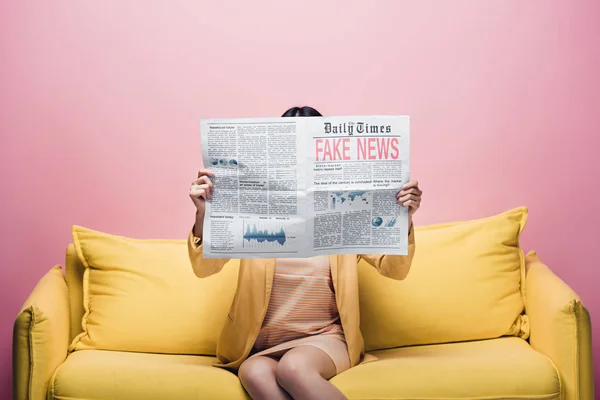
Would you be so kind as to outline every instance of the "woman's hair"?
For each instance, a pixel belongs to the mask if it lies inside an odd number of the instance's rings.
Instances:
[[[293,107],[289,109],[283,113],[282,117],[321,117],[322,115],[320,112],[313,108],[308,106],[301,107]]]

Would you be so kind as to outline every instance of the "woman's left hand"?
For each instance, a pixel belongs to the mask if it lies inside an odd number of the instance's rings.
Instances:
[[[412,218],[413,214],[419,209],[422,197],[422,192],[418,185],[418,181],[411,181],[404,185],[403,188],[396,194],[397,203],[401,204],[405,207],[410,207],[409,212],[409,218]]]

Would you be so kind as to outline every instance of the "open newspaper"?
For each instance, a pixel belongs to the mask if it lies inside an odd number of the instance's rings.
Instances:
[[[409,116],[345,116],[330,117],[236,119],[210,119],[201,121],[202,154],[204,167],[213,171],[214,192],[211,201],[207,201],[203,235],[203,255],[210,258],[288,258],[332,254],[393,254],[404,255],[408,253],[408,209],[396,203],[396,194],[409,180]]]

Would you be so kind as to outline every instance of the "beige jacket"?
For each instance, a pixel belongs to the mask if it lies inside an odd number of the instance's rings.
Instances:
[[[272,287],[276,259],[241,259],[237,289],[228,316],[217,345],[217,357],[220,363],[215,366],[236,370],[249,355],[260,330],[267,310]],[[381,255],[335,255],[329,256],[332,277],[341,324],[345,335],[352,367],[362,362],[373,360],[364,357],[364,343],[360,328],[357,263],[362,257],[381,274],[392,279],[401,280],[407,277],[415,250],[414,233],[412,227],[409,236],[409,254],[405,256]],[[194,272],[200,279],[220,272],[228,259],[215,259],[203,258],[201,244],[197,245],[192,232],[188,239],[189,255]]]

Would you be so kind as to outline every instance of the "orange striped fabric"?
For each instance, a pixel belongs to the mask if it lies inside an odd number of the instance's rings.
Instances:
[[[277,259],[271,296],[266,315],[262,327],[255,343],[255,351],[262,351],[288,341],[321,334],[343,334],[338,312],[331,275],[329,261],[327,255],[305,259]]]

